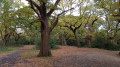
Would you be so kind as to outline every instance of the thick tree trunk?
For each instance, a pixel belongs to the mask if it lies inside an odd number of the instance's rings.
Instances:
[[[76,32],[74,32],[74,34],[76,41],[77,47],[81,47],[80,41],[78,37]]]
[[[40,51],[38,55],[38,57],[49,56],[53,55],[51,53],[49,42],[50,35],[50,31],[47,27],[45,30],[44,28],[41,32],[41,38]]]

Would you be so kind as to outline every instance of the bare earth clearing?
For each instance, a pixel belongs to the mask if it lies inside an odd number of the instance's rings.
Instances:
[[[53,57],[43,57],[37,58],[36,55],[37,55],[39,51],[37,50],[29,50],[34,46],[26,46],[21,49],[17,51],[13,52],[5,57],[0,58],[0,65],[1,65],[0,67],[120,67],[120,57],[118,56],[118,52],[116,51],[110,51],[101,49],[91,48],[80,48],[69,46],[60,46],[61,49],[52,50]],[[3,61],[5,60],[9,61],[7,62]]]

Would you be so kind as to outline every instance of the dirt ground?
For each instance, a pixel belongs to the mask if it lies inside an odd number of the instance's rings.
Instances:
[[[60,48],[64,48],[65,52],[64,51],[64,55],[57,53],[54,55],[58,55],[58,54],[62,56],[57,57],[59,56],[56,56],[56,58],[53,63],[53,67],[120,67],[120,57],[118,55],[118,51],[110,51],[101,49],[91,48],[83,48],[69,47],[62,47]],[[54,51],[53,55],[55,53]]]
[[[17,52],[19,54],[15,54],[16,52],[10,54],[10,57],[12,54],[12,56],[16,55],[17,56],[16,59],[18,60],[14,61],[16,63],[14,63],[10,66],[9,63],[5,64],[4,62],[4,67],[116,67],[120,67],[120,56],[118,56],[118,52],[120,51],[110,51],[101,49],[93,48],[79,48],[71,46],[58,46],[61,48],[59,49],[52,50],[52,52],[53,56],[51,57],[36,57],[39,52],[39,50],[29,50],[33,48],[33,46],[25,46],[25,47],[21,49]],[[8,58],[10,58],[9,55]]]

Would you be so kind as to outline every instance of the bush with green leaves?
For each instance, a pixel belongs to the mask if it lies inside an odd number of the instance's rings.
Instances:
[[[50,40],[50,44],[49,42],[51,49],[58,49],[60,47],[56,46],[59,44],[58,39],[54,38],[51,37]],[[37,37],[35,40],[36,49],[40,49],[40,37]]]
[[[24,45],[29,45],[29,41],[25,38],[27,37],[22,36],[19,41],[19,44]]]
[[[60,47],[57,46],[59,43],[58,39],[56,38],[50,38],[50,45],[51,49],[58,49]]]
[[[93,48],[104,48],[105,46],[106,41],[107,43],[107,38],[105,34],[101,32],[97,32],[93,38],[92,43],[93,44],[91,44]]]
[[[113,40],[115,39],[109,39],[109,37],[107,37],[107,34],[103,32],[97,32],[94,37],[92,41],[92,47],[95,48],[100,48],[110,50],[120,50],[120,45],[118,44],[117,43],[117,42]]]
[[[68,39],[67,41],[67,45],[72,46],[76,46],[76,40],[74,39]],[[81,46],[84,47],[85,45],[85,39],[82,39],[81,37],[80,42]]]
[[[74,46],[75,46],[76,42],[76,40],[70,39],[68,40],[67,41],[67,45]]]
[[[10,38],[9,42],[8,40],[7,46],[21,46],[26,45],[30,45],[34,44],[34,40],[31,38],[27,39],[25,36],[21,36],[18,42],[18,43],[17,45],[14,39],[15,38]],[[0,45],[2,45],[2,41],[0,41]]]
[[[41,42],[40,38],[41,39],[40,35],[37,35],[35,38],[35,39],[34,43],[37,50],[41,49],[40,48],[40,40]]]

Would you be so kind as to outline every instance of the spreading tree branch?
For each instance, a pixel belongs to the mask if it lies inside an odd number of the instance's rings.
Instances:
[[[93,19],[91,26],[93,27],[94,23],[99,19],[97,17],[94,21]]]
[[[71,8],[71,9],[66,10],[57,15],[55,22],[54,22],[50,28],[51,32],[53,28],[57,25],[59,17],[66,12],[70,11],[71,10],[75,8]]]
[[[39,6],[32,0],[25,0],[32,4],[38,9],[39,9]]]
[[[26,0],[30,3],[32,10],[33,8],[33,10],[38,16],[41,21],[42,21],[42,20],[40,13],[33,7],[35,6],[38,10],[39,8],[39,7],[35,2],[31,0]]]
[[[47,14],[48,17],[54,12],[55,8],[58,4],[60,1],[61,0],[56,0],[55,4],[54,5]]]
[[[78,29],[82,26],[82,22],[78,27],[75,27],[74,31],[76,31]]]

